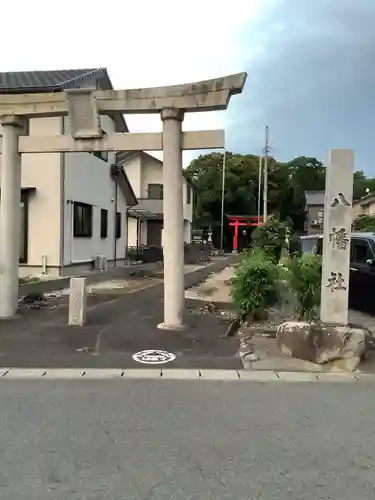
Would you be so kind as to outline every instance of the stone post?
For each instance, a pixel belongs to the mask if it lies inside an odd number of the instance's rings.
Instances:
[[[74,326],[84,326],[86,322],[87,299],[86,278],[80,278],[71,278],[70,281],[69,309],[69,325]]]
[[[1,183],[0,218],[0,318],[10,318],[16,315],[19,284],[20,226],[21,180],[21,156],[18,150],[18,139],[23,131],[24,121],[19,117],[12,115],[0,116],[0,123],[2,127]]]
[[[321,322],[346,325],[348,321],[348,305],[350,262],[350,244],[352,216],[353,179],[354,157],[354,151],[345,149],[335,149],[330,151],[329,161],[326,171],[326,178],[324,224],[323,257],[321,301]]]
[[[161,113],[161,118],[163,122],[163,190],[164,194],[163,205],[163,229],[164,281],[164,322],[158,326],[160,328],[177,330],[183,328],[184,322],[184,270],[183,201],[182,162],[182,131],[183,111],[176,108],[164,108]]]

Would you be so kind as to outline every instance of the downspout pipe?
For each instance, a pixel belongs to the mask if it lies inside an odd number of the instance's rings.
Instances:
[[[115,179],[115,201],[114,206],[115,204],[114,213],[114,267],[117,267],[117,241],[116,228],[117,230],[116,224],[117,220],[118,200],[118,176],[116,176]]]
[[[113,221],[113,251],[114,267],[117,267],[117,249],[116,226],[116,222],[118,207],[118,180],[120,171],[120,167],[116,164],[112,164],[111,167],[111,176],[114,180],[115,184],[114,210]]]
[[[126,219],[125,224],[126,222],[126,232],[125,251],[125,264],[128,265],[128,249],[129,243],[128,245],[129,231],[129,225],[128,227],[129,221],[129,209],[132,207],[127,206],[125,210]]]

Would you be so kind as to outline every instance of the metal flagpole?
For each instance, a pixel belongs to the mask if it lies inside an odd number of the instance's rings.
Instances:
[[[222,177],[222,185],[221,206],[221,229],[220,246],[220,250],[223,251],[224,229],[224,209],[225,187],[225,181],[226,167],[227,153],[225,150],[223,158]]]

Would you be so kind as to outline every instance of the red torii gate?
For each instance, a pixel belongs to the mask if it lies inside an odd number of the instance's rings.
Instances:
[[[235,253],[238,249],[238,227],[250,227],[255,226],[257,227],[263,225],[263,216],[260,217],[256,216],[247,216],[231,215],[227,215],[229,222],[229,226],[234,227],[233,244],[233,250]]]

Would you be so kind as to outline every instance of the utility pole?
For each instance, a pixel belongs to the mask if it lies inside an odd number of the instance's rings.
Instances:
[[[264,222],[267,222],[268,214],[268,155],[270,150],[269,143],[269,131],[268,126],[266,126],[265,132],[265,136],[264,159],[264,174],[263,197],[263,217]]]
[[[222,187],[221,208],[221,229],[220,246],[220,250],[223,251],[224,229],[224,210],[225,188],[225,184],[226,166],[227,152],[225,151],[223,156],[222,175]]]
[[[262,177],[263,177],[262,173],[263,159],[263,155],[261,154],[259,158],[258,180],[258,192],[257,205],[257,209],[258,223],[261,215],[261,203]],[[263,154],[263,148],[262,147],[262,152]]]

